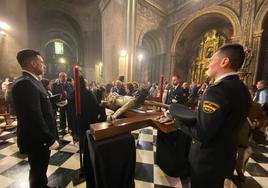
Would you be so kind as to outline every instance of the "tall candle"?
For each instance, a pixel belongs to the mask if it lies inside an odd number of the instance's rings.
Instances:
[[[81,107],[80,92],[80,70],[79,72],[80,68],[79,65],[75,65],[73,68],[74,76],[74,86],[75,100],[75,104],[76,114],[81,114]]]
[[[163,86],[164,88],[164,77],[162,74],[160,77],[160,101],[158,102],[162,102],[162,98],[164,89]]]

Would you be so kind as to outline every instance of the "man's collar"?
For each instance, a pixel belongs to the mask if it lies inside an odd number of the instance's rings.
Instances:
[[[66,81],[62,82],[61,80],[57,80],[60,82],[57,83],[62,84],[64,84],[68,82]]]
[[[177,85],[173,85],[173,88],[176,89],[179,85],[178,83]]]
[[[234,75],[238,75],[238,73],[236,72],[228,72],[230,73],[226,73],[217,78],[214,82],[215,83],[219,82],[219,81],[228,76]]]
[[[23,69],[22,72],[30,74],[33,78],[39,81],[40,81],[38,77],[36,75],[29,71]]]

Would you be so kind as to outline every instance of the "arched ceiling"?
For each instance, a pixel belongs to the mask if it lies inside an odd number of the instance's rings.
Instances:
[[[180,38],[180,41],[186,41],[190,43],[192,43],[194,39],[195,41],[199,36],[203,36],[204,33],[211,29],[217,29],[222,30],[223,33],[230,38],[233,36],[233,28],[231,22],[225,17],[219,14],[209,14],[201,16],[192,22],[183,32]]]
[[[69,3],[73,4],[86,5],[96,0],[61,0],[61,2]]]
[[[166,12],[167,12],[175,7],[178,7],[182,5],[188,1],[191,1],[189,0],[143,0],[145,1],[149,3],[149,4],[153,4],[156,7],[158,7]]]
[[[187,26],[180,36],[176,44],[175,62],[174,73],[178,74],[185,80],[189,79],[191,75],[191,65],[194,60],[198,55],[199,47],[203,37],[206,32],[213,29],[223,34],[230,40],[233,35],[233,27],[230,21],[224,16],[219,14],[211,13],[199,17],[194,20],[191,24]]]
[[[150,55],[154,55],[158,54],[163,53],[163,46],[161,38],[161,36],[158,32],[154,31],[148,31],[144,36],[142,40],[142,48],[144,48]]]
[[[43,14],[40,14],[39,21],[39,22],[43,23],[41,25],[41,27],[45,28],[49,28],[51,29],[56,27],[57,28],[63,27],[64,28],[70,28],[75,31],[75,33],[79,39],[80,31],[81,33],[81,28],[78,22],[73,18],[69,15],[66,14],[66,13],[55,10],[48,10],[41,13]]]

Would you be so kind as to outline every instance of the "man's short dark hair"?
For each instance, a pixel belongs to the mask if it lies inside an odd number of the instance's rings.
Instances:
[[[123,76],[119,76],[118,80],[121,80],[119,81],[124,82],[125,77]]]
[[[48,85],[50,84],[50,80],[49,80],[45,78],[44,77],[41,81],[41,82],[46,89],[47,89]]]
[[[37,51],[29,49],[25,49],[23,50],[22,50],[18,52],[16,57],[18,62],[21,66],[22,67],[26,66],[26,64],[34,58],[35,58],[39,55],[41,54]]]
[[[227,57],[228,57],[231,65],[231,68],[236,71],[241,68],[241,67],[243,63],[245,58],[245,54],[243,46],[239,44],[227,44],[221,47],[217,50],[222,56]]]
[[[174,75],[171,77],[175,77],[179,80],[182,78],[178,75]]]

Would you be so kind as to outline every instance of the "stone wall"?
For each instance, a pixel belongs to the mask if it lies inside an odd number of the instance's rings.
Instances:
[[[62,32],[70,38],[70,44],[73,48],[77,57],[76,63],[80,64],[82,67],[84,77],[90,80],[95,80],[95,64],[101,62],[101,51],[102,47],[101,36],[101,19],[98,5],[100,4],[97,0],[89,1],[72,1],[50,0],[45,1],[41,0],[28,0],[29,9],[28,14],[31,29],[29,33],[32,37],[30,43],[30,47],[44,51],[44,43],[52,37],[48,35],[53,31],[60,37]],[[56,16],[51,15],[52,12]]]
[[[26,9],[26,5],[25,0],[0,0],[0,21],[6,22],[10,27],[10,29],[5,31],[7,35],[0,34],[0,78],[4,78],[9,76],[14,77],[19,75],[21,71],[20,67],[17,62],[16,57],[17,52],[21,49],[28,47],[27,42],[27,26]]]

